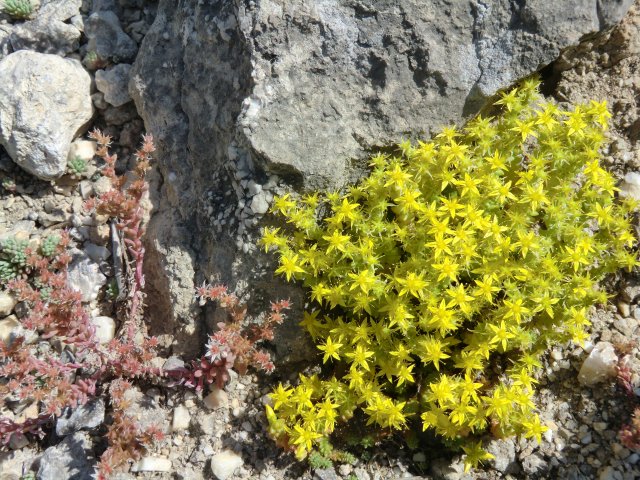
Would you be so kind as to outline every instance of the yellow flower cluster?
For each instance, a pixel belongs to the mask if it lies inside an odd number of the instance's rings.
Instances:
[[[299,386],[275,389],[267,413],[273,435],[303,458],[318,440],[332,432],[337,421],[349,418],[359,407],[373,423],[388,429],[406,429],[411,421],[421,421],[422,427],[465,446],[467,469],[492,456],[482,451],[478,438],[489,429],[502,435],[518,434],[539,440],[546,427],[541,423],[532,400],[541,353],[551,344],[586,340],[589,308],[596,302],[606,302],[607,296],[596,284],[607,273],[637,265],[630,217],[637,204],[628,198],[615,202],[615,178],[600,166],[599,155],[610,115],[604,101],[564,110],[540,97],[537,80],[528,80],[496,101],[497,117],[476,117],[464,129],[446,128],[430,142],[401,142],[398,156],[376,155],[371,159],[372,174],[346,193],[311,194],[297,200],[288,194],[275,199],[273,211],[285,217],[288,227],[266,228],[261,242],[266,250],[277,250],[280,262],[276,272],[291,280],[302,280],[316,309],[305,314],[302,324],[317,343],[325,369],[335,368],[331,381],[302,377]]]

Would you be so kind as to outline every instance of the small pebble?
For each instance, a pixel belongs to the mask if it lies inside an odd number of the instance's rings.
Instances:
[[[172,428],[173,432],[185,430],[189,428],[190,420],[190,414],[188,410],[185,406],[180,405],[175,408],[173,413]]]
[[[167,472],[171,471],[172,462],[168,458],[148,456],[150,457],[144,457],[137,462],[131,469],[134,472]]]
[[[579,382],[584,385],[591,386],[596,384],[604,380],[609,377],[615,376],[618,359],[612,344],[608,342],[599,342],[594,348],[584,362],[579,372],[578,377]]]
[[[10,316],[3,320],[0,320],[0,340],[7,344],[13,340],[17,336],[18,336],[21,328],[21,324],[15,316]]]
[[[608,426],[606,422],[594,422],[593,427],[597,432],[601,432],[605,430],[606,430],[607,426]]]
[[[254,430],[253,426],[250,422],[246,421],[241,425],[244,430],[248,432],[252,432]]]
[[[17,302],[15,298],[10,294],[4,291],[0,291],[0,317],[5,317],[11,314]]]
[[[95,328],[95,337],[97,341],[101,344],[105,344],[109,342],[114,338],[115,334],[116,326],[115,321],[113,318],[105,316],[98,316],[91,319],[91,321]]]
[[[229,402],[228,395],[224,390],[213,387],[210,394],[203,398],[204,405],[211,409],[226,408]]]
[[[244,462],[241,457],[231,450],[225,450],[211,457],[211,469],[214,476],[219,480],[225,480],[231,476],[236,470],[242,466]]]
[[[631,312],[629,303],[628,303],[624,301],[619,301],[617,305],[620,315],[625,318],[630,316]]]
[[[418,452],[413,455],[413,461],[417,463],[427,462],[426,461],[426,455],[422,452]]]

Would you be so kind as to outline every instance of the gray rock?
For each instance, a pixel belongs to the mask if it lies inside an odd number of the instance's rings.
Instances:
[[[93,12],[102,11],[117,11],[117,4],[116,0],[93,0],[91,7]]]
[[[131,98],[128,91],[128,85],[130,74],[131,64],[119,64],[104,70],[97,70],[95,76],[96,86],[98,90],[104,94],[104,100],[115,107],[121,106],[131,101]]]
[[[47,448],[40,460],[40,465],[37,475],[37,480],[83,480],[92,478],[96,462],[93,454],[91,442],[86,434],[82,433],[77,433],[68,436],[59,444],[53,447]]]
[[[43,2],[38,10],[35,19],[16,25],[11,32],[10,41],[14,51],[25,49],[46,53],[56,54],[62,56],[77,50],[81,34],[80,29],[67,22],[73,17],[78,17],[82,0],[60,0],[56,1]]]
[[[315,469],[313,479],[316,480],[340,480],[340,478],[333,467],[326,469]]]
[[[83,245],[83,247],[88,256],[95,262],[99,263],[99,262],[107,259],[111,254],[108,248],[88,242]]]
[[[96,299],[100,289],[106,282],[106,278],[101,272],[99,268],[99,264],[90,259],[84,252],[76,251],[69,267],[67,281],[69,287],[81,293],[83,302],[89,302]]]
[[[459,460],[452,462],[443,458],[434,459],[430,464],[430,472],[434,479],[439,480],[469,480],[473,478],[471,475],[464,473],[464,466],[463,462]]]
[[[495,458],[492,460],[493,468],[494,468],[502,473],[513,473],[514,471],[519,469],[516,459],[515,443],[513,439],[509,438],[507,439],[491,440],[486,447],[486,452],[493,454]]]
[[[119,126],[137,118],[138,116],[134,103],[127,103],[119,107],[115,107],[111,106],[106,108],[103,112],[103,116],[108,125],[115,125]]]
[[[128,390],[125,394],[125,400],[130,403],[127,409],[127,414],[136,419],[142,430],[152,426],[160,428],[163,433],[169,433],[170,422],[168,418],[167,413],[159,404],[143,394],[136,386]]]
[[[250,207],[253,213],[262,215],[268,211],[269,205],[268,201],[267,201],[265,192],[260,191],[253,197],[251,203]]]
[[[7,24],[0,25],[0,61],[12,51],[11,46],[10,38],[11,38],[12,27]]]
[[[326,2],[301,1],[293,8],[274,1],[259,2],[247,7],[236,7],[231,3],[213,13],[206,7],[184,5],[162,0],[135,69],[146,88],[144,97],[143,117],[158,107],[162,113],[151,120],[152,131],[159,128],[178,98],[165,95],[167,83],[177,83],[177,91],[185,93],[184,102],[177,115],[212,118],[211,131],[225,126],[229,135],[239,119],[239,135],[246,138],[252,156],[271,167],[302,173],[307,184],[342,184],[347,180],[346,159],[361,156],[363,148],[398,141],[404,133],[430,130],[475,112],[489,96],[554,60],[562,49],[603,28],[602,17],[607,16],[607,25],[619,19],[632,2],[601,2],[597,0],[582,0],[570,3],[547,0],[518,3],[502,0],[473,3],[460,2],[407,0],[395,8],[366,6],[346,0]],[[189,28],[196,42],[167,41],[162,34],[178,39],[183,28]],[[207,129],[201,128],[202,140],[206,137]],[[181,90],[180,83],[194,87]],[[260,35],[256,34],[255,25],[260,25]]]
[[[0,142],[14,161],[25,170],[42,179],[53,179],[64,173],[67,163],[67,156],[71,142],[92,117],[92,107],[90,93],[91,78],[78,61],[66,59],[53,55],[22,50],[5,57],[0,63],[0,76],[3,80],[0,84]]]
[[[115,13],[111,11],[97,11],[89,16],[85,24],[85,33],[89,41],[88,41],[87,51],[94,52],[103,60],[111,60],[115,63],[131,61],[135,58],[137,51],[137,45],[133,39],[123,31],[119,20]]]
[[[30,235],[34,232],[35,228],[35,222],[31,220],[21,220],[12,225],[12,226],[8,231],[4,231],[0,233],[0,243],[5,241],[10,238],[17,236],[24,239],[29,239]]]
[[[57,419],[56,426],[56,434],[59,436],[66,436],[84,429],[91,429],[97,427],[104,421],[105,415],[105,405],[103,399],[96,399],[71,411],[69,408],[62,416]]]
[[[477,112],[491,95],[552,62],[561,50],[619,19],[632,1],[614,2],[583,0],[569,3],[550,0],[519,2],[496,0],[465,2],[408,0],[400,2],[301,1],[220,2],[215,8],[206,2],[160,1],[153,25],[147,33],[133,67],[129,89],[149,132],[164,142],[156,158],[164,180],[157,201],[157,213],[148,226],[154,240],[148,251],[149,282],[168,302],[158,308],[175,319],[193,316],[192,283],[197,268],[202,279],[218,274],[224,283],[252,277],[250,271],[262,257],[236,254],[235,233],[226,217],[225,238],[215,238],[203,200],[210,191],[230,192],[230,178],[225,169],[230,162],[243,163],[255,182],[262,183],[255,173],[277,174],[294,185],[308,187],[338,187],[355,180],[365,171],[363,159],[369,149],[399,141],[403,137],[422,137],[445,124],[456,123]],[[281,283],[264,280],[263,286],[273,298]],[[194,327],[175,323],[175,335]]]
[[[539,472],[543,470],[546,464],[543,458],[541,458],[539,454],[533,453],[523,458],[521,462],[523,471],[528,475],[534,475]]]

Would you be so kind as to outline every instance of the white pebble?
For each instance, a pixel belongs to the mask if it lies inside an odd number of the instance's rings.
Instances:
[[[10,294],[4,291],[0,291],[0,317],[5,317],[11,314],[17,302],[15,298]]]
[[[172,428],[173,432],[185,430],[189,428],[190,420],[190,415],[188,409],[184,406],[180,405],[175,408],[173,413]]]
[[[229,402],[227,393],[223,390],[213,387],[210,394],[203,398],[204,405],[211,409],[226,408]]]
[[[604,380],[609,377],[615,376],[618,359],[612,344],[608,342],[599,342],[594,348],[584,362],[578,375],[578,379],[583,385],[592,386]]]
[[[142,472],[146,471],[151,472],[169,472],[171,469],[172,463],[169,459],[162,457],[142,457],[132,468],[132,472]]]
[[[75,140],[70,146],[68,156],[67,155],[68,160],[72,160],[76,158],[79,158],[87,162],[92,160],[95,154],[97,148],[97,144],[95,141],[83,140]]]
[[[95,328],[95,337],[97,341],[101,344],[105,344],[112,340],[115,335],[116,325],[114,319],[110,317],[104,316],[93,317],[91,321]]]
[[[630,172],[625,175],[619,187],[620,189],[620,195],[630,197],[640,201],[640,173],[636,172]]]
[[[250,207],[252,212],[256,214],[260,214],[260,215],[264,214],[268,211],[269,205],[266,198],[265,194],[261,191],[253,197],[251,203]]]
[[[15,337],[19,335],[21,327],[21,323],[17,319],[15,316],[11,316],[3,320],[0,320],[0,339],[6,344],[12,341]]]
[[[211,460],[211,471],[218,480],[225,480],[229,477],[239,468],[243,465],[243,461],[241,457],[231,450],[225,450],[213,456]]]
[[[559,361],[563,359],[562,351],[555,349],[551,351],[551,356],[554,360]]]
[[[620,315],[625,318],[629,317],[631,313],[630,310],[630,306],[627,302],[621,301],[620,300],[617,305]]]

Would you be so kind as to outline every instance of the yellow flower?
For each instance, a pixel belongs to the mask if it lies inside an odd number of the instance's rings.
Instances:
[[[280,382],[276,389],[270,394],[269,393],[270,398],[274,401],[273,409],[278,410],[280,406],[288,401],[291,396],[293,392],[291,389],[285,389]]]
[[[527,138],[529,136],[537,137],[538,135],[535,129],[536,120],[527,121],[523,121],[518,119],[517,118],[515,127],[511,128],[511,130],[517,132],[521,134],[522,139],[523,143]]]
[[[404,278],[395,276],[394,281],[398,283],[401,287],[398,293],[401,297],[408,293],[417,298],[422,298],[424,294],[423,289],[429,285],[423,278],[423,274],[421,273],[409,272]]]
[[[458,270],[460,266],[457,262],[452,261],[450,257],[445,257],[441,263],[431,264],[432,268],[439,272],[438,281],[441,281],[445,279],[448,279],[453,282],[457,281]]]
[[[542,434],[548,430],[548,427],[541,424],[539,416],[536,414],[531,422],[523,422],[522,424],[525,428],[524,434],[526,438],[535,438],[538,443],[542,443]]]
[[[295,276],[296,273],[304,273],[305,271],[299,264],[298,255],[290,251],[289,251],[282,254],[280,258],[280,266],[274,271],[277,273],[281,273],[285,275],[288,281],[290,281],[292,276]]]
[[[362,344],[358,344],[353,352],[349,352],[344,355],[351,359],[352,365],[359,366],[363,368],[364,370],[369,371],[370,369],[367,359],[373,356],[373,352],[366,349]]]
[[[482,449],[481,442],[479,442],[474,444],[462,447],[466,455],[464,461],[464,473],[468,472],[472,468],[474,468],[479,465],[479,463],[485,460],[490,460],[496,457]]]
[[[339,351],[343,344],[339,343],[333,343],[332,337],[328,336],[326,341],[324,345],[320,345],[316,348],[324,352],[323,363],[325,363],[331,358],[336,360],[340,360]]]
[[[490,340],[491,343],[501,343],[504,352],[507,348],[507,343],[508,339],[515,337],[515,334],[511,333],[505,325],[503,320],[499,326],[491,324],[487,326],[494,332],[494,336]]]
[[[307,452],[311,450],[313,442],[323,436],[316,431],[312,430],[309,425],[305,425],[306,428],[304,428],[299,425],[294,425],[294,432],[292,432],[292,443],[295,445],[299,445],[304,448]]]
[[[418,349],[417,353],[423,363],[428,364],[432,362],[437,371],[439,371],[440,361],[450,357],[447,353],[447,346],[441,341],[434,337],[426,335],[418,340]]]

